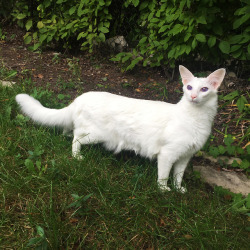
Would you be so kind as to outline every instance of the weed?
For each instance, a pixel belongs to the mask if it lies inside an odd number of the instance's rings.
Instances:
[[[45,233],[43,228],[39,226],[36,227],[36,228],[38,236],[39,237],[35,237],[30,239],[28,244],[27,247],[36,247],[36,249],[46,250],[48,247],[48,243],[46,239]]]

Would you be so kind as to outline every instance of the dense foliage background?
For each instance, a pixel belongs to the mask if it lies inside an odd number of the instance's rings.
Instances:
[[[31,44],[34,50],[49,45],[53,45],[62,48],[69,48],[93,51],[94,47],[115,36],[124,36],[128,44],[128,48],[115,56],[112,60],[124,62],[127,70],[132,68],[140,61],[144,66],[148,65],[152,66],[169,65],[173,66],[177,62],[181,60],[204,60],[213,64],[225,62],[231,63],[235,60],[242,62],[250,59],[250,2],[246,0],[132,0],[122,0],[116,1],[104,0],[10,0],[8,5],[0,4],[0,15],[5,18],[14,21],[20,26],[26,29],[27,33],[24,38],[26,44]]]

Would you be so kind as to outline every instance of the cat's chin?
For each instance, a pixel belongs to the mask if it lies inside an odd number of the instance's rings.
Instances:
[[[189,102],[195,105],[199,105],[201,103],[199,101],[195,100],[189,100]]]

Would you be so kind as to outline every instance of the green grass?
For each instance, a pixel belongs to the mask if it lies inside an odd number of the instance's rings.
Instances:
[[[0,245],[2,249],[12,249],[33,248],[37,246],[50,249],[117,249],[218,249],[249,249],[249,234],[247,230],[248,216],[234,212],[230,197],[221,195],[208,188],[193,174],[186,175],[185,182],[189,193],[181,194],[174,191],[165,193],[160,192],[156,185],[157,173],[156,162],[143,159],[132,154],[123,153],[117,156],[105,150],[100,145],[92,146],[84,146],[82,150],[83,160],[77,161],[71,157],[71,138],[64,137],[57,129],[42,128],[36,125],[20,114],[14,99],[16,94],[22,92],[32,93],[34,86],[24,83],[12,89],[0,87],[0,218]],[[45,90],[40,98],[49,103],[51,107],[55,107],[56,95]]]

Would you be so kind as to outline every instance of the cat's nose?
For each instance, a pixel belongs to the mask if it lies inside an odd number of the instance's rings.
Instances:
[[[192,100],[193,100],[198,97],[196,96],[198,95],[191,95]]]

